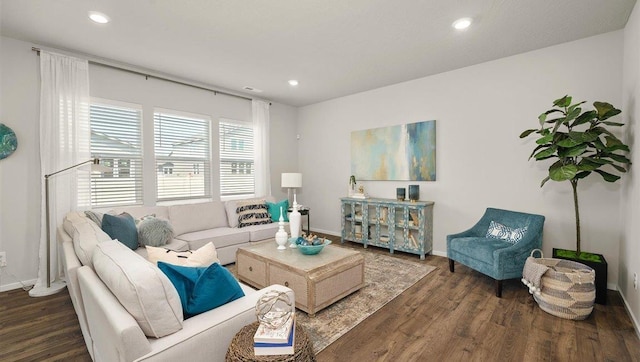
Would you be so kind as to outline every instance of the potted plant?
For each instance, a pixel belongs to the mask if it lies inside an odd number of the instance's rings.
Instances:
[[[580,221],[578,199],[578,181],[594,173],[600,175],[605,182],[616,182],[632,162],[622,153],[629,152],[629,147],[606,127],[623,127],[622,123],[608,121],[612,117],[622,112],[607,102],[593,102],[593,110],[583,110],[581,106],[584,102],[572,103],[572,97],[565,96],[553,102],[554,107],[538,116],[540,129],[529,129],[520,134],[521,139],[533,134],[537,134],[536,146],[529,158],[533,158],[537,161],[556,159],[549,167],[549,174],[541,181],[541,188],[550,180],[559,182],[568,181],[572,185],[576,225],[576,251],[554,249],[554,257],[574,260],[592,267],[596,272],[596,303],[606,304],[606,261],[602,255],[583,252],[581,246]]]

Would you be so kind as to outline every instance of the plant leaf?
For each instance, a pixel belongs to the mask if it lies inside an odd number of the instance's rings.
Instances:
[[[584,157],[583,160],[595,163],[599,165],[611,164],[612,162],[612,161],[605,159],[604,159],[597,157]]]
[[[615,107],[609,103],[597,101],[593,103],[595,109],[596,109],[598,116],[599,119],[603,119],[601,118],[610,111],[615,109]]]
[[[542,137],[537,140],[536,141],[537,144],[545,144],[551,142],[553,139],[553,134],[550,133]]]
[[[575,157],[580,155],[584,153],[586,150],[588,146],[587,144],[581,144],[579,145],[571,148],[565,149],[567,148],[559,149],[558,152],[558,156],[563,158],[566,157]]]
[[[569,133],[569,137],[581,143],[586,143],[595,141],[598,137],[598,134],[594,132],[588,131],[586,132],[572,131],[570,132]]]
[[[546,177],[542,180],[542,181],[540,185],[540,187],[543,187],[546,182],[550,180],[550,177],[548,176]]]
[[[529,157],[528,159],[530,160],[534,155],[537,151],[548,146],[544,145],[538,145],[532,152]]]
[[[605,122],[601,122],[603,123],[610,126],[622,126],[625,124],[623,123],[614,122],[608,121],[603,121]]]
[[[611,153],[609,154],[604,155],[601,157],[606,157],[610,158],[615,161],[621,163],[630,164],[631,162],[628,158],[622,155],[620,155]]]
[[[612,166],[618,171],[624,173],[628,172],[627,171],[624,167],[614,164],[611,164],[611,166]]]
[[[543,126],[546,120],[546,118],[548,113],[546,112],[544,113],[542,113],[538,118],[541,128]]]
[[[577,173],[575,177],[577,179],[582,179],[588,176],[591,172],[592,171],[582,171],[578,173]]]
[[[555,153],[557,149],[557,147],[555,146],[551,146],[541,151],[534,155],[534,158],[537,160],[545,159],[553,156]]]
[[[561,147],[568,148],[570,148],[583,143],[579,141],[569,137],[557,142],[557,145]]]
[[[537,129],[530,129],[525,131],[520,134],[519,138],[524,138],[528,136],[532,133],[538,131]]]
[[[603,134],[603,133],[613,137],[617,137],[615,135],[608,130],[602,127],[598,126],[599,127],[594,127],[590,129],[590,131],[599,134]]]
[[[549,172],[549,176],[551,180],[558,181],[565,181],[573,179],[576,175],[578,168],[575,164],[562,165],[558,167],[554,167],[557,163],[550,167]]]
[[[565,95],[565,96],[561,98],[554,101],[554,106],[561,107],[568,107],[571,103],[572,97],[567,95]]]
[[[596,172],[600,174],[606,182],[614,182],[621,178],[620,177],[616,175],[611,174],[601,170],[594,170],[594,172]]]
[[[589,122],[593,119],[597,117],[597,113],[595,111],[591,110],[591,111],[584,112],[583,114],[579,115],[576,119],[571,125],[571,127],[575,127],[575,126]]]
[[[568,112],[566,116],[566,122],[570,121],[574,119],[580,114],[581,110],[581,108],[575,108],[573,109],[570,107]],[[578,106],[576,105],[575,105],[571,107]]]

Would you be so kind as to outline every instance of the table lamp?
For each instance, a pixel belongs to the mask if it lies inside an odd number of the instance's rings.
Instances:
[[[294,205],[291,202],[291,197],[290,192],[292,188],[294,189],[293,194],[294,192],[294,203],[297,204],[296,195],[296,188],[300,188],[302,185],[302,173],[282,173],[281,178],[281,187],[288,188],[288,198],[290,205]]]

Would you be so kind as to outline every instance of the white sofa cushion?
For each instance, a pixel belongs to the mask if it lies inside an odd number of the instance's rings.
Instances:
[[[88,218],[87,218],[83,212],[72,211],[66,214],[63,223],[63,227],[67,234],[72,237],[74,250],[78,258],[83,265],[92,265],[92,256],[94,248],[98,243],[111,240],[111,238],[96,224]]]
[[[223,227],[227,227],[227,217],[223,203],[219,201],[208,202],[191,204],[175,205],[169,207],[169,216],[172,227],[173,226],[175,235],[179,236],[185,233],[216,228]]]
[[[196,249],[201,247],[207,243],[212,242],[218,250],[225,247],[238,244],[246,243],[250,241],[250,232],[235,228],[221,227],[183,234],[177,237],[181,240],[187,241],[191,249]]]
[[[254,242],[269,239],[275,238],[275,235],[279,228],[278,223],[272,223],[268,224],[256,225],[248,226],[241,229],[244,231],[248,231],[250,234],[250,241]],[[289,223],[285,223],[285,231],[289,232]]]
[[[118,241],[114,240],[100,243],[95,248],[93,255],[93,265],[96,273],[124,307],[135,319],[146,336],[157,338],[174,333],[182,328],[183,314],[180,298],[177,292],[167,277],[153,264],[149,262]]]

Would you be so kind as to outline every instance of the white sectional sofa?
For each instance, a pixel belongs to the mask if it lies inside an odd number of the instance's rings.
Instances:
[[[257,301],[265,291],[274,289],[287,292],[294,301],[293,290],[276,284],[259,291],[240,283],[245,296],[209,311],[184,320],[180,329],[162,337],[150,337],[145,334],[135,313],[130,313],[122,300],[118,299],[109,280],[113,273],[119,273],[128,268],[149,270],[157,267],[145,259],[146,255],[144,248],[119,250],[120,256],[108,256],[109,260],[114,266],[107,272],[98,264],[101,270],[96,270],[93,264],[98,243],[114,243],[101,228],[82,213],[72,212],[65,217],[63,225],[58,228],[58,240],[61,245],[61,253],[66,275],[67,285],[88,351],[94,361],[223,361],[231,339],[244,326],[256,320],[254,308]],[[221,264],[234,262],[236,249],[251,242],[272,238],[277,230],[277,223],[239,228],[230,227],[226,210],[232,210],[232,206],[221,202],[207,202],[207,203],[149,207],[129,207],[115,210],[116,212],[125,211],[137,218],[151,214],[169,220],[175,231],[175,238],[166,246],[175,250],[197,249],[211,241],[216,247]],[[133,293],[141,293],[149,287],[129,286]],[[132,283],[125,277],[124,282]]]

